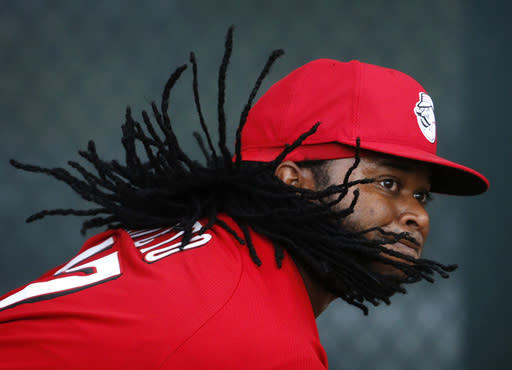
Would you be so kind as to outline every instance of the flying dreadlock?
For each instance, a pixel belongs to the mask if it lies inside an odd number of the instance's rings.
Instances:
[[[142,112],[143,125],[134,119],[129,106],[126,111],[126,122],[122,127],[122,143],[126,153],[125,164],[101,159],[98,155],[93,141],[89,142],[87,150],[79,151],[79,155],[94,166],[95,173],[88,171],[79,163],[72,161],[67,162],[79,175],[74,175],[62,168],[45,168],[24,164],[11,160],[13,166],[26,171],[44,173],[66,183],[84,199],[100,206],[87,210],[63,209],[44,210],[28,217],[29,222],[51,215],[92,216],[83,223],[82,233],[91,228],[99,227],[139,229],[174,225],[184,232],[182,246],[186,245],[192,236],[193,226],[198,219],[206,220],[199,233],[203,233],[215,225],[225,228],[241,245],[246,245],[254,264],[262,264],[250,235],[250,229],[269,238],[274,244],[276,264],[281,267],[285,249],[329,290],[347,302],[360,308],[367,314],[367,302],[377,305],[381,302],[390,303],[389,298],[396,292],[406,293],[401,283],[412,283],[423,279],[433,283],[434,272],[445,278],[456,268],[425,259],[415,259],[388,249],[383,246],[404,239],[411,239],[407,233],[396,234],[377,229],[382,235],[382,240],[367,240],[363,234],[376,229],[355,232],[344,229],[339,222],[353,211],[359,195],[358,190],[349,190],[356,185],[371,182],[371,178],[349,182],[349,177],[359,163],[359,142],[354,163],[345,176],[343,182],[320,191],[300,189],[285,184],[274,176],[274,171],[284,158],[318,129],[320,121],[283,150],[281,154],[269,163],[250,163],[241,161],[241,134],[254,99],[262,82],[276,59],[284,53],[281,49],[272,52],[258,78],[241,115],[236,137],[234,158],[226,144],[226,119],[224,111],[226,73],[232,49],[232,26],[226,36],[225,51],[218,77],[218,127],[219,135],[218,152],[213,143],[202,113],[199,97],[196,59],[192,52],[190,57],[193,73],[193,93],[202,131],[208,146],[199,133],[193,133],[207,161],[205,165],[189,158],[179,146],[168,112],[170,92],[187,65],[177,68],[164,87],[160,108],[153,102],[151,108],[159,133],[146,110]],[[369,270],[368,262],[380,261],[402,271],[404,276],[385,276]],[[241,236],[218,217],[225,213],[236,222],[242,232]],[[350,205],[344,209],[333,207],[348,195],[352,197]],[[137,151],[137,144],[144,148],[146,159],[142,159]]]

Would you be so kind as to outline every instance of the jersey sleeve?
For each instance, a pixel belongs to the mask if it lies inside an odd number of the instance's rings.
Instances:
[[[3,296],[0,300],[0,369],[48,369],[65,368],[82,369],[157,368],[172,351],[198,330],[208,318],[221,307],[231,295],[240,272],[238,249],[227,248],[209,233],[199,235],[195,232],[189,244],[181,246],[181,233],[170,227],[138,231],[112,230],[93,237],[86,242],[77,255],[63,265],[49,271],[38,279]],[[194,230],[202,228],[199,223]]]

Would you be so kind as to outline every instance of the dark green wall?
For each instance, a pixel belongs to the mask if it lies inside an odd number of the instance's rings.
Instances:
[[[467,315],[467,347],[465,363],[467,369],[508,369],[512,367],[510,356],[512,348],[511,331],[512,300],[511,295],[511,274],[512,249],[508,243],[512,225],[510,218],[511,199],[509,193],[512,165],[511,95],[512,30],[510,19],[512,8],[510,2],[493,0],[487,2],[471,1],[471,27],[466,40],[466,53],[469,66],[466,91],[468,131],[464,153],[474,164],[484,168],[493,185],[488,193],[466,204],[465,213],[466,221],[471,230],[479,230],[464,237],[466,246],[464,255],[465,265],[464,274]]]

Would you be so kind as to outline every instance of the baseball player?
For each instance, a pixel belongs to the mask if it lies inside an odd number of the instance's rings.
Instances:
[[[219,72],[218,121],[219,143],[215,145],[203,118],[198,92],[196,59],[191,55],[195,100],[202,132],[195,135],[205,157],[204,164],[190,159],[177,141],[168,111],[171,89],[186,67],[179,67],[165,85],[160,108],[153,102],[150,113],[144,112],[138,122],[128,108],[121,141],[127,154],[125,163],[99,158],[93,141],[79,155],[93,166],[90,171],[77,162],[69,162],[71,170],[43,168],[11,161],[19,169],[48,174],[65,183],[95,207],[86,210],[64,209],[44,210],[30,217],[29,221],[56,214],[86,216],[82,230],[101,227],[108,229],[90,238],[70,261],[47,272],[37,280],[0,297],[0,369],[327,369],[327,358],[318,336],[315,318],[337,297],[367,313],[369,304],[390,303],[390,296],[404,291],[404,284],[433,279],[436,274],[446,278],[456,267],[420,258],[429,230],[429,217],[425,207],[432,192],[473,196],[487,190],[489,183],[482,174],[436,155],[436,124],[432,99],[417,81],[398,71],[356,61],[316,60],[300,67],[273,85],[253,106],[259,86],[281,51],[272,52],[242,112],[233,154],[226,143],[224,80],[232,48],[232,29],[226,39],[225,53]]]

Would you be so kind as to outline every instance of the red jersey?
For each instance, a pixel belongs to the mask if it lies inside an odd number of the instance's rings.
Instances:
[[[246,247],[239,244],[228,232],[217,226],[202,235],[196,234],[201,225],[197,222],[191,242],[181,249],[181,233],[169,228],[139,231],[110,230],[89,239],[77,255],[66,264],[50,271],[37,280],[0,298],[0,369],[276,369],[327,369],[326,355],[320,343],[312,307],[301,276],[290,256],[286,254],[281,269],[277,268],[271,241],[253,232],[253,241],[263,265],[259,267],[253,263]],[[232,220],[224,219],[234,230],[239,230]]]

